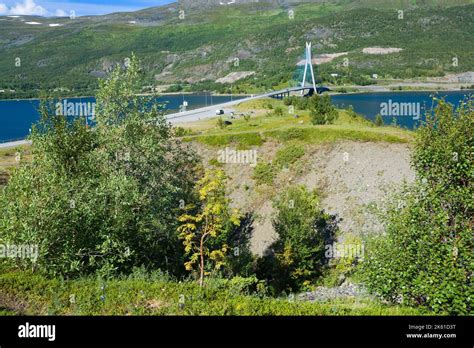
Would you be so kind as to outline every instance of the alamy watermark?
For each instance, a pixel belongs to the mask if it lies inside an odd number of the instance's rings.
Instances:
[[[49,341],[55,341],[56,333],[56,325],[41,325],[31,324],[27,321],[25,324],[18,327],[18,338],[45,338]]]
[[[257,164],[257,150],[239,150],[231,149],[226,147],[224,150],[219,150],[217,159],[219,163],[230,164],[242,164],[249,165],[254,168]]]
[[[64,99],[63,101],[55,104],[56,112],[56,116],[63,116],[86,117],[90,117],[92,120],[95,116],[96,102],[80,102],[74,101],[74,102]]]
[[[38,258],[38,245],[34,244],[29,245],[27,244],[18,244],[20,245],[12,244],[0,244],[0,258],[11,258],[30,259],[34,262],[36,262]]]
[[[365,248],[363,243],[357,243],[353,244],[349,243],[332,243],[334,244],[329,244],[325,246],[325,257],[329,259],[346,258],[352,258],[352,259],[356,258],[363,259],[364,255]]]
[[[380,105],[380,116],[389,116],[396,117],[400,116],[409,117],[413,117],[413,120],[419,120],[421,113],[421,104],[418,102],[395,102],[390,99],[389,98],[388,102],[382,102]]]

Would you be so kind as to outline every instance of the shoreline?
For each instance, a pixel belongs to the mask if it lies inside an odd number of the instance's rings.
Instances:
[[[19,147],[17,146],[31,145],[31,141],[29,141],[25,139],[26,140],[20,140],[9,142],[0,143],[0,149],[5,149]]]
[[[360,91],[352,91],[344,92],[330,91],[326,93],[329,95],[338,95],[361,94],[371,94],[394,93],[422,93],[431,92],[435,93],[450,92],[459,92],[464,91],[474,93],[474,89],[451,89],[443,90],[435,89],[437,90],[427,89],[418,89],[416,90],[394,90]]]
[[[400,82],[398,83],[361,86],[357,85],[345,85],[339,86],[327,85],[325,86],[332,89],[328,94],[343,94],[366,93],[397,92],[449,92],[464,91],[473,91],[472,85],[457,83],[446,84],[425,82],[417,82],[413,83],[405,82]],[[212,93],[201,91],[195,92],[173,92],[158,94],[157,97],[187,95],[210,95],[218,97],[228,97],[232,96],[241,97],[247,97],[265,93],[265,92],[230,94]],[[1,99],[0,97],[0,102],[15,101],[37,101],[44,98],[17,98]],[[76,96],[60,97],[57,99],[69,99],[96,98],[93,96]],[[335,89],[347,89],[358,90],[356,91],[339,92]],[[136,96],[152,96],[155,94],[149,93],[140,93]]]
[[[379,94],[420,94],[429,92],[433,92],[433,94],[454,93],[464,92],[465,96],[474,94],[474,89],[451,89],[447,90],[380,90],[374,91],[370,90],[360,91],[348,91],[343,93],[335,91],[329,91],[327,95],[334,96],[354,95]],[[253,99],[256,97],[252,96],[244,95],[248,98],[238,99],[205,107],[198,107],[195,109],[190,109],[185,113],[176,113],[175,110],[168,110],[172,113],[165,114],[165,117],[177,122],[182,118],[189,114],[196,114],[196,110],[206,110],[214,116],[214,107],[223,107],[237,104],[248,99]],[[7,149],[30,144],[31,142],[25,139],[18,138],[14,140],[6,140],[4,141],[0,140],[0,149]],[[14,99],[0,101],[25,101],[38,100],[36,99],[22,99],[18,100]],[[236,97],[238,96],[242,97],[242,95],[231,95]],[[223,96],[231,96],[229,95],[220,95]],[[87,98],[85,97],[76,97],[79,98]],[[175,96],[173,95],[169,94],[171,96]],[[196,94],[199,95],[203,94]]]
[[[173,93],[158,94],[157,96],[158,98],[166,96],[192,95],[197,95],[201,96],[205,95],[205,92],[190,92],[178,93],[173,92]],[[0,97],[0,102],[15,101],[15,102],[20,101],[39,101],[45,98],[19,98],[1,99]],[[206,94],[211,95],[217,97],[246,97],[252,95],[250,94]],[[57,99],[63,100],[68,99],[95,98],[95,96],[70,96],[68,97],[58,97]],[[153,96],[153,94],[140,93],[135,96]]]

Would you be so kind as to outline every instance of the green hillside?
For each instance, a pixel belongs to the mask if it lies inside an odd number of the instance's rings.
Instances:
[[[142,86],[163,85],[174,85],[173,90],[182,89],[226,91],[230,86],[214,82],[232,72],[242,71],[255,73],[234,83],[233,92],[253,92],[290,84],[298,77],[296,63],[302,59],[305,41],[313,41],[313,54],[348,53],[316,68],[318,76],[323,82],[361,84],[368,84],[373,73],[377,73],[380,78],[410,78],[422,76],[442,76],[447,73],[458,73],[473,70],[474,62],[471,45],[474,28],[474,1],[406,1],[390,2],[371,0],[327,2],[282,1],[277,4],[264,2],[229,6],[212,6],[212,1],[201,7],[186,7],[186,2],[129,13],[71,19],[27,17],[0,17],[0,90],[17,91],[10,96],[36,96],[39,90],[58,90],[63,94],[90,94],[96,89],[98,77],[103,77],[115,64],[123,64],[133,51],[142,61],[147,76]],[[385,47],[402,48],[400,52],[382,55],[364,54],[362,50],[368,47]],[[337,81],[331,78],[331,73],[339,73]],[[399,19],[399,10],[403,10],[403,19]],[[458,64],[453,65],[453,58],[457,58]],[[343,64],[347,57],[348,67]],[[36,25],[27,22],[41,23]]]

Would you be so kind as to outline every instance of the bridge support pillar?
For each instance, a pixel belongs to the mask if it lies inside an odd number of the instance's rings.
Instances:
[[[311,42],[306,42],[305,63],[304,76],[303,75],[302,87],[305,87],[307,72],[308,74],[308,68],[309,66],[309,71],[311,75],[313,88],[316,92],[316,85],[314,73],[312,62],[312,55],[311,50],[312,46]],[[305,91],[302,91],[302,96],[304,92]]]

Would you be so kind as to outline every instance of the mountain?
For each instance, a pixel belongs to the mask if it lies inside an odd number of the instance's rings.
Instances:
[[[424,0],[400,1],[364,0],[304,1],[290,0],[266,1],[238,0],[231,5],[229,0],[181,0],[180,2],[135,12],[74,18],[13,17],[0,17],[0,91],[16,90],[15,96],[35,96],[42,90],[58,90],[65,94],[90,94],[96,87],[98,78],[105,76],[116,64],[123,64],[133,51],[142,62],[145,75],[143,86],[168,85],[180,85],[189,88],[221,91],[229,86],[215,81],[233,81],[233,91],[257,91],[295,83],[301,72],[297,64],[303,57],[305,41],[313,42],[313,54],[316,58],[318,79],[325,82],[367,84],[375,73],[382,79],[433,76],[466,72],[474,70],[472,39],[474,35],[474,0]]]

